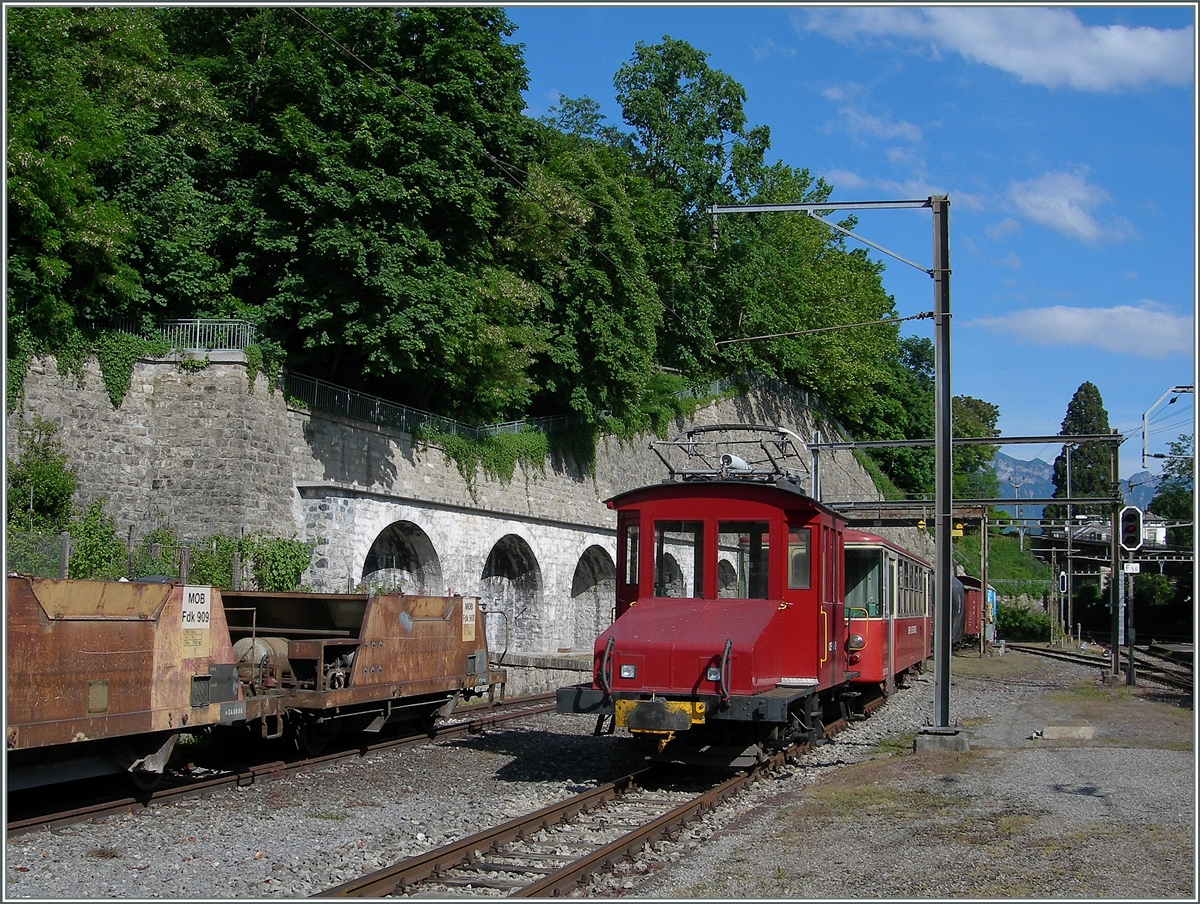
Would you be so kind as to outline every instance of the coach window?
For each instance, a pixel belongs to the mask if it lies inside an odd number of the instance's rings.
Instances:
[[[732,563],[736,576],[736,590],[732,596],[742,599],[766,599],[768,595],[769,553],[769,522],[718,522],[718,556],[722,563]]]
[[[881,617],[881,606],[880,580],[882,573],[880,550],[873,548],[850,548],[845,551],[846,590],[845,601],[848,617],[859,618],[863,617],[876,618]]]
[[[793,527],[789,529],[788,546],[788,588],[794,590],[798,589],[805,590],[811,589],[811,531],[807,528],[797,528]]]
[[[655,521],[654,528],[655,562],[654,575],[655,595],[660,597],[699,598],[702,592],[703,578],[703,521]]]

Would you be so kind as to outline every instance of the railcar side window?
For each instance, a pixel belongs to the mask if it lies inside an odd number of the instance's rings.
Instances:
[[[655,595],[660,597],[697,598],[701,597],[703,582],[703,521],[656,521],[654,526],[655,560],[654,577]]]
[[[788,551],[788,589],[811,589],[811,531],[807,528],[789,528]]]
[[[625,585],[634,585],[638,584],[638,560],[639,524],[634,523],[626,525],[624,541],[625,541],[625,548],[624,552],[626,568],[625,575]]]
[[[769,553],[769,521],[756,522],[718,522],[718,597],[746,599],[766,599],[768,595]]]
[[[877,618],[881,617],[881,588],[882,564],[879,549],[847,549],[845,553],[846,589],[845,603],[848,616],[854,618],[868,617]]]

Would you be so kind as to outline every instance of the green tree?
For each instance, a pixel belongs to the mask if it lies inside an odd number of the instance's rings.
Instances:
[[[213,125],[223,116],[204,77],[169,56],[152,9],[32,7],[11,10],[7,29],[8,223],[8,315],[10,356],[59,350],[79,341],[77,336],[124,322],[143,324],[204,309],[229,309],[228,278],[211,254],[210,199],[196,189],[192,173],[196,158],[214,147]]]
[[[1055,487],[1053,497],[1111,497],[1114,492],[1110,448],[1106,443],[1089,442],[1065,444],[1053,464],[1052,480]],[[1098,389],[1092,382],[1084,382],[1077,390],[1069,403],[1060,431],[1062,436],[1110,434],[1109,420]],[[1048,520],[1061,520],[1067,516],[1066,505],[1047,505],[1042,516]],[[1076,514],[1081,513],[1081,506],[1073,507]],[[1070,462],[1070,473],[1068,476],[1068,450]]]
[[[962,445],[954,447],[953,454],[954,485],[953,495],[960,498],[997,498],[999,494],[999,483],[992,464],[999,447],[992,445]],[[969,396],[955,396],[952,400],[952,420],[954,437],[983,437],[1000,436],[1000,431],[995,427],[1000,414],[998,406]]]
[[[206,68],[231,116],[220,146],[206,161],[204,187],[223,211],[218,243],[239,297],[254,300],[261,329],[286,348],[291,366],[424,408],[471,419],[488,419],[523,410],[533,390],[523,370],[539,344],[537,299],[495,269],[493,238],[526,151],[530,123],[521,114],[527,77],[518,46],[503,41],[514,29],[500,8],[306,8],[302,10],[176,8],[166,14],[172,46]]]
[[[114,580],[123,576],[128,564],[128,551],[118,536],[113,518],[104,511],[105,499],[101,497],[93,502],[70,522],[71,552],[68,576],[73,579]]]
[[[7,467],[6,503],[8,523],[11,529],[50,532],[59,532],[65,529],[71,514],[72,498],[76,489],[76,475],[69,465],[55,426],[36,416],[33,423],[19,427],[18,458]]]
[[[625,156],[602,143],[546,129],[539,133],[541,162],[530,166],[524,192],[515,198],[500,244],[506,254],[507,272],[521,273],[520,290],[536,298],[542,322],[536,357],[529,372],[537,388],[532,409],[547,414],[569,411],[581,415],[588,424],[609,426],[624,434],[647,428],[646,399],[654,375],[661,310],[654,281],[647,270],[647,249],[639,234],[638,211],[653,192],[645,179],[630,173]]]
[[[1162,470],[1162,478],[1156,493],[1148,506],[1148,510],[1171,521],[1190,522],[1194,511],[1194,474],[1193,437],[1182,433],[1177,440],[1169,443],[1169,453]],[[1193,526],[1168,528],[1168,542],[1175,546],[1191,547],[1194,534]]]

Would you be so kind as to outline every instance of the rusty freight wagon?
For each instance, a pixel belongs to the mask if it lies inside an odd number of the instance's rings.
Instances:
[[[479,602],[472,597],[247,592],[169,583],[73,581],[13,575],[7,578],[6,707],[7,773],[9,790],[105,773],[126,772],[143,788],[159,780],[179,736],[241,725],[266,738],[289,737],[310,754],[341,729],[377,732],[390,721],[413,719],[430,723],[466,697],[503,695],[505,672],[490,668]]]

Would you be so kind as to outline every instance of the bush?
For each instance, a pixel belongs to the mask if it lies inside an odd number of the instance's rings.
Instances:
[[[115,580],[123,576],[127,563],[128,551],[118,536],[113,519],[103,511],[104,498],[102,497],[90,505],[81,516],[73,520],[69,527],[72,547],[68,574],[71,579]]]
[[[59,578],[60,535],[55,533],[10,529],[6,533],[6,571],[46,578]]]
[[[1050,641],[1050,618],[1048,614],[1027,609],[998,604],[996,625],[997,636],[1009,640],[1031,640]]]
[[[232,568],[233,554],[238,544],[233,538],[215,534],[204,538],[190,546],[189,573],[189,583],[201,585],[209,585],[229,590],[232,586]]]
[[[261,535],[242,540],[244,555],[249,561],[258,590],[285,592],[294,590],[298,587],[301,577],[311,562],[312,549],[309,545],[295,539],[272,538]]]
[[[32,425],[21,427],[19,435],[19,457],[8,469],[6,490],[9,527],[34,531],[56,532],[65,529],[70,518],[72,497],[76,489],[76,475],[67,465],[67,457],[51,423],[36,417]]]

